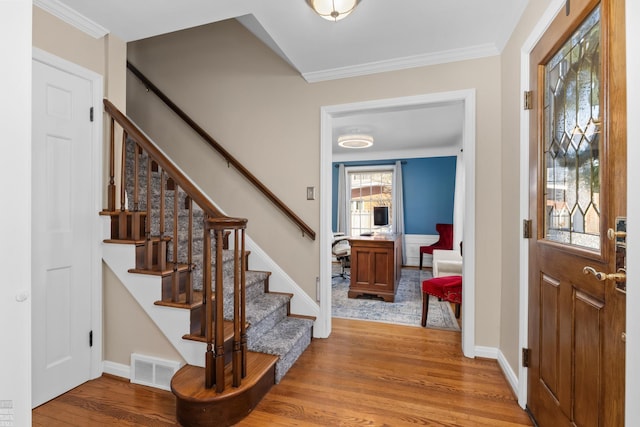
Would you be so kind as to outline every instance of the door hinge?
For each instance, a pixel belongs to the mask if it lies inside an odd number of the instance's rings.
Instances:
[[[522,348],[522,366],[525,367],[529,367],[530,359],[530,354],[531,350],[527,348]]]
[[[93,331],[91,330],[89,334],[89,346],[92,347],[93,345]]]
[[[90,107],[90,121],[93,122],[94,120],[94,107]]]
[[[532,238],[532,220],[530,219],[524,219],[523,222],[523,238],[528,239]]]
[[[524,106],[524,110],[529,110],[533,109],[533,92],[531,91],[525,91],[524,94],[524,103],[523,101]]]

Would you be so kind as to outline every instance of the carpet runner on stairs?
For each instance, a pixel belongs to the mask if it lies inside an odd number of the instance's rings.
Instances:
[[[279,360],[276,365],[276,382],[277,384],[309,344],[311,340],[313,321],[309,319],[289,316],[290,294],[264,292],[268,288],[269,272],[247,270],[245,274],[246,282],[246,319],[249,325],[247,332],[248,350],[279,356]],[[147,154],[143,153],[138,155],[138,210],[148,212],[151,223],[151,236],[160,235],[160,171],[151,171],[151,209],[147,211]],[[184,264],[188,263],[188,237],[189,211],[186,207],[186,194],[179,188],[178,195],[178,262]],[[225,250],[223,254],[223,264],[224,314],[225,320],[233,320],[233,251]],[[193,203],[192,236],[192,262],[201,266],[202,262],[204,233],[203,228],[204,212]],[[129,209],[133,209],[134,187],[134,143],[128,139],[126,146],[126,187]],[[165,176],[164,205],[164,236],[173,236],[175,191],[167,188]],[[196,268],[192,273],[192,281],[195,290],[203,290],[203,268]],[[174,247],[173,242],[168,242],[167,247],[167,255],[168,265],[172,264]],[[215,238],[212,238],[212,250],[215,251]],[[213,275],[215,279],[215,263],[212,261]],[[189,325],[185,325],[185,334],[189,329]]]

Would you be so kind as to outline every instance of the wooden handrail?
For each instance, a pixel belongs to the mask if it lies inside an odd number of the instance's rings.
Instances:
[[[244,272],[246,219],[229,217],[220,212],[209,200],[149,139],[144,133],[109,101],[104,99],[104,108],[111,118],[110,153],[108,195],[109,215],[115,212],[114,155],[114,125],[116,121],[122,129],[122,160],[120,177],[121,181],[121,205],[117,213],[118,223],[118,239],[137,242],[141,239],[141,226],[144,226],[144,265],[148,271],[163,272],[167,270],[166,237],[171,237],[173,251],[170,288],[168,292],[162,289],[163,302],[179,303],[181,291],[187,304],[193,303],[191,274],[193,270],[192,259],[193,204],[198,205],[204,213],[202,270],[203,274],[203,298],[202,302],[204,313],[200,328],[206,342],[205,363],[205,384],[207,388],[215,387],[217,393],[223,393],[225,386],[225,352],[223,279],[223,242],[228,231],[233,230],[235,239],[233,263],[234,290],[233,295],[234,330],[232,364],[233,387],[239,387],[246,374],[246,325],[245,306],[246,278]],[[185,206],[189,211],[187,237],[187,262],[189,277],[182,283],[178,257],[179,247],[179,190],[185,193]],[[158,221],[159,235],[155,237],[158,247],[154,249],[151,233],[151,172],[157,164],[159,172],[159,216]],[[139,212],[140,180],[139,155],[147,154],[146,167],[146,213]],[[172,215],[171,236],[165,235],[165,187],[173,192],[173,203],[166,207]],[[132,173],[134,211],[128,211],[125,203],[127,176]],[[130,139],[133,144],[132,166],[127,167],[127,144]],[[215,239],[215,255],[212,246],[212,234]],[[215,266],[215,278],[212,270],[212,261]],[[158,263],[154,269],[154,255]],[[129,214],[131,214],[131,225],[129,228]],[[140,223],[144,214],[144,224]]]
[[[218,210],[208,198],[171,162],[166,157],[149,139],[140,129],[123,114],[108,100],[104,99],[103,103],[106,112],[110,114],[129,136],[135,140],[156,162],[163,170],[167,172],[186,193],[190,195],[195,203],[201,207],[210,218],[221,218],[226,216]]]
[[[131,63],[127,60],[127,68],[150,90],[157,96],[175,113],[197,133],[231,165],[232,165],[267,198],[301,229],[302,233],[315,241],[316,235],[315,231],[299,217],[245,167],[200,126],[192,119]]]

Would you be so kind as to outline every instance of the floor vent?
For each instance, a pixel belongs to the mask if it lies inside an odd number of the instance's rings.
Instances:
[[[158,388],[170,391],[170,385],[171,379],[175,373],[181,366],[181,362],[170,361],[148,356],[132,353],[131,356],[131,382],[134,383]]]

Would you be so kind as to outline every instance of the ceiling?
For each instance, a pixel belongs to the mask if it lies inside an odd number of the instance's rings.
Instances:
[[[304,0],[153,0],[120,0],[98,1],[76,0],[33,0],[35,4],[64,19],[77,13],[94,24],[128,42],[234,17],[298,71],[306,81],[313,82],[496,55],[502,51],[529,0],[362,0],[353,13],[342,21],[331,22],[318,17]],[[462,129],[463,105],[446,103],[403,109],[398,108],[359,113],[333,119],[334,143],[340,133],[352,129],[370,129],[376,141],[369,152],[390,150],[412,152],[421,147],[460,143]],[[334,150],[335,155],[346,154],[336,144]]]

